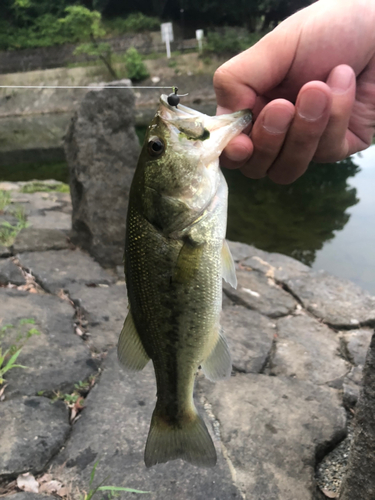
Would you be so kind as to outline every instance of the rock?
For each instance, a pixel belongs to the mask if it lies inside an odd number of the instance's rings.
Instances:
[[[76,284],[68,285],[69,296],[81,310],[85,318],[88,322],[87,331],[89,335],[88,342],[95,350],[100,352],[116,345],[126,316],[128,311],[127,306],[127,293],[124,281],[108,287],[89,287]]]
[[[224,282],[223,287],[224,292],[235,302],[260,312],[271,317],[277,317],[284,316],[291,313],[295,308],[297,304],[291,295],[286,292],[271,279],[258,272],[236,269],[238,284],[237,289],[232,288],[230,285]]]
[[[89,255],[79,250],[62,250],[58,251],[52,250],[42,252],[28,252],[18,255],[22,267],[29,269],[35,277],[39,284],[47,291],[51,293],[56,293],[60,290],[65,288],[72,283],[78,283],[84,285],[110,284],[114,281],[114,277],[106,271],[101,268],[99,264],[92,259]]]
[[[73,225],[72,238],[73,242],[87,250],[104,266],[113,267],[122,263],[123,257],[126,214],[129,191],[139,152],[139,144],[134,127],[134,95],[131,90],[113,89],[92,90],[86,94],[72,122],[66,137],[65,150],[70,170],[70,181],[73,210]],[[124,80],[115,84],[129,85],[129,80]]]
[[[25,284],[25,279],[19,267],[15,264],[9,259],[4,261],[0,261],[0,285],[7,285],[9,282],[18,286]]]
[[[364,369],[363,385],[357,405],[354,426],[354,433],[349,460],[348,470],[341,489],[340,500],[351,500],[355,499],[368,500],[373,500],[375,497],[375,477],[374,473],[375,467],[375,333],[372,338]]]
[[[143,455],[152,412],[155,404],[155,383],[151,362],[142,372],[130,374],[120,369],[116,357],[116,353],[112,352],[107,359],[99,382],[90,393],[85,402],[86,407],[81,417],[74,426],[71,437],[65,448],[53,462],[54,475],[65,483],[70,482],[82,489],[87,488],[93,465],[100,458],[96,471],[96,479],[97,483],[110,475],[110,484],[135,488],[152,492],[146,497],[152,500],[176,499],[181,500],[200,500],[215,499],[219,500],[242,499],[241,495],[233,483],[229,468],[218,447],[218,463],[215,468],[205,469],[195,467],[180,460],[158,465],[148,469],[144,466]],[[65,469],[59,466],[65,463]]]
[[[308,266],[307,266],[296,260],[288,256],[277,253],[268,253],[254,248],[254,254],[243,261],[242,264],[265,274],[269,277],[283,283],[287,280],[300,276],[304,276],[312,271]]]
[[[370,345],[372,334],[373,332],[370,330],[360,329],[351,331],[343,333],[343,338],[346,345],[346,349],[349,359],[356,365],[364,365],[367,353]]]
[[[59,230],[55,229],[40,229],[33,227],[29,227],[20,231],[16,237],[13,246],[14,253],[32,252],[39,251],[68,249],[69,247],[69,243],[66,234]]]
[[[205,395],[212,408],[212,413],[220,424],[220,434],[222,442],[233,468],[232,473],[244,497],[259,500],[294,500],[299,499],[310,500],[315,499],[316,486],[314,480],[314,472],[317,455],[321,455],[331,445],[344,437],[346,418],[337,393],[334,389],[314,386],[310,382],[251,374],[240,374],[226,381],[214,384],[206,380],[200,381],[199,386]]]
[[[315,319],[305,315],[300,315],[281,319],[277,323],[277,339],[275,352],[270,362],[270,375],[293,377],[302,380],[308,380],[317,384],[330,384],[341,387],[343,379],[351,367],[339,355],[339,341],[334,332],[325,325]]]
[[[299,277],[285,280],[285,283],[292,293],[299,298],[305,308],[315,316],[321,319],[327,323],[337,328],[352,328],[357,325],[371,325],[375,324],[375,297],[364,291],[356,285],[349,281],[341,279],[331,275],[324,271],[303,273]]]
[[[226,306],[223,311],[221,322],[225,335],[227,339],[232,357],[232,364],[234,369],[242,372],[251,373],[259,373],[264,367],[272,348],[276,325],[256,311],[252,311],[240,305]]]
[[[20,493],[13,494],[11,500],[56,500],[56,497],[54,496],[42,494],[33,493],[29,492],[18,492]]]
[[[235,262],[239,262],[244,260],[248,257],[257,254],[258,252],[262,253],[264,251],[260,250],[259,250],[252,246],[244,243],[239,242],[235,242],[227,240],[231,253]]]
[[[32,215],[28,216],[28,222],[31,227],[37,229],[53,229],[63,231],[70,231],[72,223],[71,222],[71,215],[66,213],[50,210],[52,211],[46,211],[41,214]]]
[[[41,472],[51,459],[59,450],[67,438],[70,430],[68,418],[68,410],[63,402],[57,401],[53,404],[45,397],[28,397],[0,403],[0,416],[1,428],[7,432],[2,431],[0,462],[0,479],[11,478],[27,471],[35,474]],[[26,499],[34,500],[33,496]]]
[[[5,258],[10,256],[11,255],[12,255],[11,249],[0,244],[0,258]]]
[[[16,368],[8,371],[5,375],[7,386],[4,393],[7,399],[13,397],[21,395],[34,395],[41,391],[50,395],[54,391],[69,392],[78,381],[87,379],[91,375],[96,373],[97,368],[88,348],[74,332],[73,320],[74,310],[68,302],[53,296],[37,294],[30,294],[9,289],[0,289],[0,295],[2,326],[7,325],[1,343],[5,349],[13,344],[24,344],[17,360],[18,364],[24,365],[26,369]]]

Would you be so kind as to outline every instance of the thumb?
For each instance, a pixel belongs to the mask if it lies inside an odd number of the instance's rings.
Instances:
[[[250,48],[231,59],[218,68],[214,75],[213,83],[218,103],[217,114],[227,113],[246,108],[253,109],[258,95],[264,95],[282,82],[287,74],[292,64],[297,49],[301,26],[299,16],[305,11],[301,11],[282,23],[274,30]]]

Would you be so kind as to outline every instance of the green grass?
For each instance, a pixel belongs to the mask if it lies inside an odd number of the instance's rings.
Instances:
[[[66,193],[70,191],[68,184],[63,183],[49,184],[45,184],[41,182],[36,181],[22,187],[20,191],[24,193],[47,192],[61,192]]]
[[[20,231],[28,226],[25,211],[23,207],[16,204],[12,209],[8,209],[7,212],[10,216],[11,215],[17,219],[16,225],[11,224],[7,221],[0,222],[0,245],[6,246],[11,246],[13,243],[15,238]],[[5,191],[0,190],[0,204],[2,208],[0,209],[0,213],[6,209],[9,205],[11,201],[9,194]]]

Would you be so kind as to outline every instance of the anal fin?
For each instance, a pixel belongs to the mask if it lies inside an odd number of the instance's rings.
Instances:
[[[237,280],[234,261],[229,248],[228,244],[226,240],[224,240],[221,254],[222,258],[222,276],[224,280],[230,284],[233,288],[237,289]]]
[[[134,324],[133,318],[130,309],[125,320],[123,328],[120,335],[117,349],[119,361],[120,361],[124,368],[130,371],[141,371],[146,365],[150,358],[148,356],[142,344],[141,340]]]
[[[202,370],[205,376],[210,380],[214,382],[220,380],[230,378],[232,368],[232,364],[231,357],[227,341],[222,331],[220,330],[217,342],[210,354],[202,364]]]

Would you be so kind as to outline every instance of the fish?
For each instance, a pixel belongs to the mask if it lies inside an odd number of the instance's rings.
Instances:
[[[125,369],[135,372],[142,370],[151,359],[154,367],[157,389],[157,399],[144,452],[144,460],[147,467],[179,458],[198,467],[213,467],[217,460],[215,447],[204,421],[196,409],[193,398],[194,383],[199,366],[208,380],[215,381],[230,377],[232,364],[228,345],[220,324],[220,316],[222,305],[222,277],[233,286],[237,286],[234,262],[225,238],[226,232],[228,187],[219,166],[219,157],[225,146],[251,122],[251,112],[247,110],[212,117],[182,105],[170,106],[166,95],[162,95],[158,109],[148,128],[130,189],[125,238],[125,271],[129,308],[118,342],[118,358]]]

